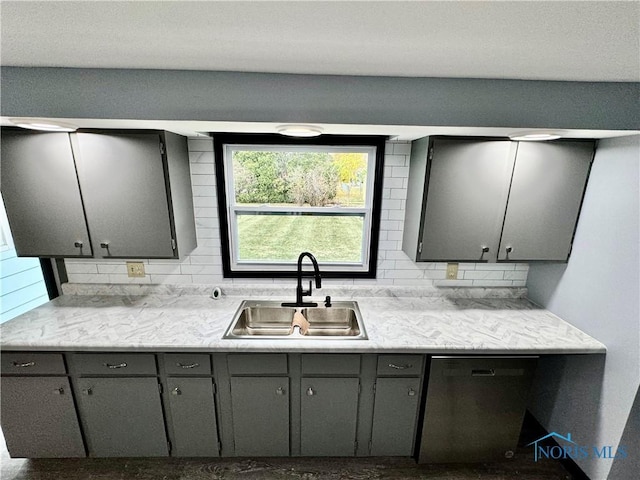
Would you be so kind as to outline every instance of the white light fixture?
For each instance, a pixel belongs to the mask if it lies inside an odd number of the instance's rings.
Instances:
[[[321,135],[323,133],[323,129],[319,127],[311,125],[302,125],[296,124],[294,125],[281,125],[275,128],[277,132],[283,135],[297,137],[313,137]]]
[[[77,130],[77,126],[67,123],[54,120],[39,118],[10,118],[9,121],[13,124],[19,127],[24,128],[43,131],[64,132],[72,132]]]
[[[562,137],[562,132],[554,131],[529,131],[525,132],[519,132],[509,135],[509,139],[516,141],[546,141],[558,139]]]

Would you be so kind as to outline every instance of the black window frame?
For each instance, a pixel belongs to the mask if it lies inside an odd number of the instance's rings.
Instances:
[[[230,246],[228,209],[225,179],[224,150],[225,145],[241,144],[309,146],[358,146],[375,147],[376,151],[374,171],[375,175],[371,216],[371,231],[369,237],[369,259],[368,270],[359,272],[337,270],[322,272],[323,278],[360,279],[376,279],[380,223],[383,189],[384,163],[386,136],[361,136],[325,135],[309,138],[287,137],[277,134],[214,133],[213,133],[214,155],[219,223],[223,274],[224,278],[295,278],[297,274],[295,267],[291,270],[272,271],[268,270],[233,270],[231,266],[231,250]]]

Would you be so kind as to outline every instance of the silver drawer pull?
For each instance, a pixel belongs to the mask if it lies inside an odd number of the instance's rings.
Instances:
[[[64,390],[61,386],[60,388],[54,389],[53,393],[55,394],[62,395],[64,394]]]
[[[85,395],[91,395],[93,394],[91,386],[90,388],[82,389],[82,393]]]
[[[408,391],[408,396],[414,396],[416,395],[416,391],[412,388],[409,388]]]
[[[182,393],[179,387],[175,387],[175,388],[171,390],[171,394],[174,395],[181,395]]]
[[[123,363],[116,364],[104,363],[103,365],[108,368],[111,369],[116,369],[128,367],[126,362],[121,362]]]
[[[394,369],[401,370],[412,368],[414,366],[411,364],[404,364],[398,365],[391,363],[387,365],[389,366],[389,367]]]
[[[13,361],[12,364],[14,367],[23,368],[28,367],[35,366],[36,362],[32,361],[28,362],[21,362]]]
[[[495,376],[495,372],[494,369],[475,369],[471,371],[472,376]]]
[[[309,396],[312,396],[316,394],[316,393],[311,386],[307,390],[306,394]]]
[[[276,390],[276,394],[279,395],[284,395],[285,392],[283,387],[278,387]]]
[[[190,369],[195,368],[200,366],[200,364],[199,363],[183,364],[179,362],[177,362],[176,365],[181,368],[184,369]]]

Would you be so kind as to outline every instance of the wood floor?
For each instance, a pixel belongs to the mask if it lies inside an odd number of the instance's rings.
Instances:
[[[494,464],[452,465],[418,465],[410,458],[274,458],[178,459],[171,458],[165,459],[44,459],[32,460],[10,459],[2,441],[0,479],[5,480],[211,480],[217,479],[234,480],[272,479],[277,480],[360,480],[377,479],[392,480],[415,479],[450,480],[570,480],[571,476],[556,461],[534,462],[531,449],[520,449],[512,460]]]

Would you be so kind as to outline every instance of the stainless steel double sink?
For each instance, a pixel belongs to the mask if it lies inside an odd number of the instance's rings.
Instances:
[[[355,301],[336,301],[329,307],[320,306],[316,307],[283,307],[279,301],[251,301],[245,300],[241,304],[225,334],[222,339],[283,339],[300,340],[304,339],[351,340],[360,339],[367,340],[367,336],[360,311]],[[306,335],[301,335],[298,329],[292,329],[293,316],[297,310],[306,318],[310,325]]]

